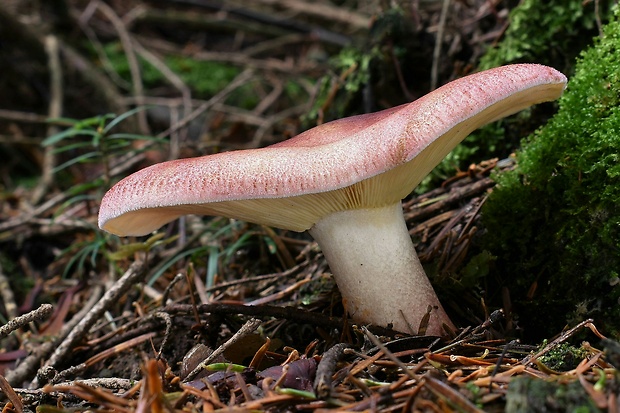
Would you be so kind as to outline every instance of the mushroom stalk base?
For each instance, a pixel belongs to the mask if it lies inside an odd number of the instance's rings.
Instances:
[[[344,304],[349,314],[355,321],[383,326],[391,325],[394,330],[416,334],[421,321],[428,312],[428,307],[432,307],[426,335],[444,335],[442,324],[454,327],[440,303],[422,267],[412,242],[403,216],[401,202],[386,207],[344,211],[331,214],[319,221],[309,231],[323,251],[343,298]]]

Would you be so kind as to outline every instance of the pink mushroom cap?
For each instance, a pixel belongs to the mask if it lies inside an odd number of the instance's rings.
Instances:
[[[123,179],[104,195],[99,214],[99,227],[120,236],[148,234],[184,214],[219,215],[296,231],[307,230],[323,217],[337,211],[384,206],[398,201],[408,195],[430,171],[466,136],[482,125],[517,112],[534,104],[555,99],[562,93],[566,82],[565,76],[552,68],[535,64],[517,64],[497,68],[470,75],[451,82],[413,102],[379,112],[354,116],[323,124],[282,142],[264,148],[226,152],[196,158],[175,160],[150,166]]]

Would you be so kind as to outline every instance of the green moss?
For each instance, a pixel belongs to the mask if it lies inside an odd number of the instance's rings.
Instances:
[[[620,286],[616,282],[620,265],[620,164],[620,34],[620,23],[617,17],[605,27],[605,35],[580,57],[566,92],[559,102],[560,110],[547,125],[527,140],[518,156],[518,167],[513,171],[496,176],[498,185],[490,197],[483,211],[484,222],[488,230],[487,247],[498,258],[495,279],[509,288],[518,310],[528,324],[545,331],[555,331],[564,324],[591,317],[608,333],[617,334],[620,330]],[[533,302],[525,301],[527,290],[537,285]]]
[[[165,56],[164,63],[185,82],[188,86],[194,90],[197,97],[207,98],[216,94],[231,82],[240,72],[239,68],[226,63],[211,61],[200,61],[181,56]],[[129,83],[131,79],[130,68],[124,51],[120,43],[110,43],[105,46],[104,50],[113,70],[123,79]],[[167,82],[161,72],[144,59],[137,57],[141,67],[141,77],[144,84],[147,88],[157,87]],[[253,107],[257,102],[255,98],[253,102],[246,102],[244,107]],[[248,94],[240,93],[241,97]]]
[[[573,73],[575,59],[580,51],[591,45],[594,37],[598,35],[597,18],[606,23],[611,15],[611,6],[614,2],[607,0],[600,0],[597,15],[594,2],[585,2],[581,0],[523,0],[509,14],[509,24],[499,43],[487,51],[480,61],[477,70],[484,70],[512,63],[525,62],[533,62],[552,66],[568,75]],[[518,147],[520,139],[530,133],[552,115],[554,104],[546,104],[520,113],[516,116],[501,120],[476,131],[458,147],[442,165],[442,169],[447,173],[451,172],[448,166],[453,165],[463,168],[470,162],[495,157],[506,157]]]
[[[180,56],[169,56],[165,58],[165,62],[171,70],[178,74],[184,82],[194,89],[200,96],[213,96],[229,84],[240,72],[239,68],[224,63],[212,61],[200,61]]]
[[[584,347],[576,347],[568,343],[562,343],[538,359],[538,361],[544,364],[549,369],[560,372],[569,371],[576,368],[582,360],[586,359],[588,352]],[[541,347],[545,347],[548,343],[545,341]]]
[[[501,41],[496,47],[489,50],[481,60],[480,69],[486,69],[509,63],[520,62],[538,62],[558,67],[564,70],[570,67],[577,53],[591,43],[591,38],[597,34],[595,2],[585,2],[581,0],[523,0],[520,5],[512,10],[509,17],[510,23]],[[604,0],[599,2],[598,18],[604,21],[608,19],[613,2]]]
[[[561,383],[524,376],[513,379],[510,383],[506,397],[506,405],[505,410],[507,413],[568,412],[581,413],[600,412],[581,384],[576,380],[569,383]]]

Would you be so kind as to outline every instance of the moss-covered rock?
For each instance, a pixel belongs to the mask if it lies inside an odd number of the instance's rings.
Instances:
[[[483,219],[488,230],[487,247],[498,259],[492,279],[509,288],[516,309],[529,331],[543,334],[558,331],[564,324],[591,317],[609,334],[620,335],[620,179],[620,23],[617,15],[605,28],[603,37],[596,40],[595,45],[581,55],[566,92],[559,102],[559,112],[546,126],[527,140],[518,156],[518,167],[514,170],[497,176],[498,185],[490,197],[483,211]]]

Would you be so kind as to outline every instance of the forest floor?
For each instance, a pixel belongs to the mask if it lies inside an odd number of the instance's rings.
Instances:
[[[187,217],[150,237],[123,239],[102,232],[96,226],[99,200],[112,183],[140,168],[164,160],[268,145],[340,116],[385,108],[420,97],[435,87],[473,71],[480,56],[501,37],[508,24],[509,2],[483,0],[457,1],[413,1],[397,14],[379,1],[353,2],[259,0],[252,3],[205,1],[7,1],[0,11],[0,60],[6,63],[0,78],[0,310],[0,404],[3,412],[150,411],[346,411],[515,412],[618,411],[620,402],[617,367],[620,363],[620,343],[607,339],[590,319],[549,334],[542,344],[517,341],[519,321],[510,311],[509,296],[503,309],[487,309],[479,288],[457,293],[437,288],[446,308],[461,328],[445,337],[411,336],[375,326],[358,326],[347,319],[329,269],[316,243],[307,235],[221,218]],[[493,185],[492,170],[512,167],[514,161],[490,159],[437,178],[403,202],[404,213],[422,263],[432,269],[436,286],[461,270],[481,228],[480,209]]]

